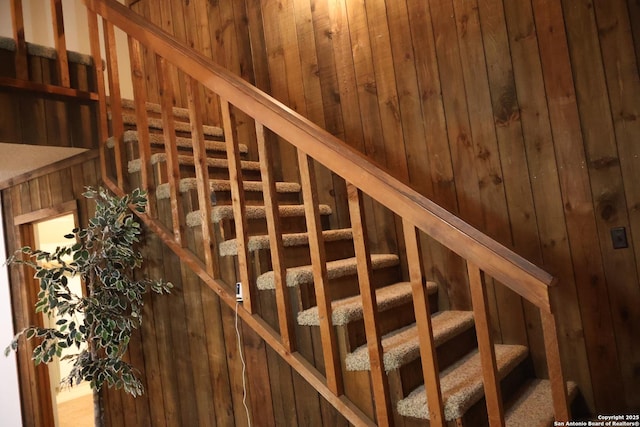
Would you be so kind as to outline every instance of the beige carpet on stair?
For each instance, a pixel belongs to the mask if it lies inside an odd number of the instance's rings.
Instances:
[[[328,279],[333,279],[344,276],[356,274],[357,264],[355,257],[340,260],[327,262],[327,273]],[[286,283],[288,287],[294,287],[313,282],[313,277],[312,266],[301,266],[287,269],[286,278]],[[397,255],[387,254],[376,254],[371,256],[371,264],[373,269],[389,267],[397,265],[399,262]],[[273,270],[261,275],[257,278],[257,287],[261,290],[266,290],[275,289],[274,276]]]
[[[474,352],[459,361],[441,373],[441,390],[444,402],[444,411],[446,420],[450,421],[461,417],[470,407],[484,396],[480,356],[478,352]],[[400,415],[424,419],[429,419],[429,414],[425,389],[422,385],[413,391],[404,399],[398,402],[397,408]],[[499,373],[501,379],[527,356],[528,352],[527,347],[515,345],[496,345],[496,357]]]
[[[229,205],[221,205],[212,207],[211,219],[214,223],[218,223],[224,220],[233,220],[233,208]],[[283,205],[279,207],[279,214],[281,218],[294,217],[304,217],[304,205]],[[261,219],[265,218],[265,208],[262,206],[246,206],[246,219]],[[199,211],[194,211],[186,214],[186,226],[193,227],[201,225],[202,221],[202,213]],[[330,215],[332,211],[328,205],[319,205],[319,211],[322,216]]]
[[[222,141],[204,140],[205,150],[226,153],[226,143]],[[123,135],[123,142],[137,142],[139,137],[137,130],[126,130]],[[192,146],[192,139],[184,137],[176,137],[175,141],[177,147],[190,149]],[[164,145],[164,137],[162,134],[154,133],[150,133],[149,136],[150,143],[156,145]],[[106,144],[107,148],[114,148],[115,142],[113,135],[107,139]],[[245,154],[248,152],[248,147],[240,143],[239,148],[240,153]]]
[[[408,282],[401,282],[395,284],[383,287],[376,290],[376,298],[378,310],[381,312],[406,303],[412,300],[412,295],[411,284]],[[333,325],[345,325],[353,321],[363,319],[361,298],[359,294],[351,297],[338,300],[332,302],[332,319]],[[298,313],[297,320],[299,325],[306,326],[319,326],[319,319],[317,307],[312,307]],[[437,290],[437,285],[433,282],[427,282],[427,290],[430,295]]]
[[[207,166],[222,169],[228,169],[228,161],[224,158],[207,158]],[[243,170],[260,171],[260,166],[259,162],[251,161],[241,161],[241,167]],[[128,164],[128,173],[138,173],[141,169],[141,159],[130,160]],[[166,162],[166,153],[156,153],[151,156],[150,159],[151,164],[154,165],[162,162]],[[178,155],[178,162],[181,164],[193,166],[195,164],[193,156],[183,155]]]
[[[223,130],[219,127],[207,125],[203,125],[202,128],[204,135],[219,138],[223,137]],[[162,119],[158,118],[148,117],[148,128],[162,130],[164,125]],[[175,121],[174,126],[176,131],[187,133],[191,132],[191,126],[189,122]],[[135,126],[137,122],[135,114],[125,114],[123,114],[123,123],[130,126]]]
[[[294,247],[308,244],[308,233],[290,233],[282,235],[283,247]],[[340,229],[336,230],[329,230],[323,231],[323,241],[328,242],[351,239],[352,235],[351,229]],[[264,235],[258,236],[250,236],[248,243],[248,250],[252,252],[255,251],[269,249],[270,245],[269,236]],[[237,242],[235,238],[221,243],[219,246],[219,252],[221,256],[233,256],[237,255]]]
[[[32,43],[26,41],[27,51],[29,55],[55,60],[57,59],[57,53],[55,48]],[[69,62],[89,66],[93,66],[93,58],[89,55],[73,51],[67,50],[67,58]],[[0,49],[16,52],[16,44],[14,38],[4,37],[0,37]]]
[[[416,324],[414,324],[385,335],[382,340],[382,345],[384,350],[383,359],[384,365],[387,372],[397,369],[420,356],[419,337]],[[432,325],[435,345],[437,346],[473,326],[473,313],[469,311],[445,311],[435,314],[432,318]],[[368,347],[364,345],[346,355],[345,364],[349,371],[359,371],[370,370],[370,361]]]
[[[187,108],[173,107],[173,117],[181,119],[185,121],[190,121],[189,111]],[[158,114],[161,114],[161,105],[147,101],[145,104],[146,111]],[[135,110],[135,104],[134,100],[124,98],[121,100],[123,109]]]
[[[296,193],[300,191],[300,185],[296,183],[279,182],[275,184],[277,193]],[[231,191],[231,184],[229,180],[212,179],[210,182],[210,191]],[[193,191],[197,189],[197,182],[196,178],[185,178],[180,180],[179,191],[183,193],[189,191]],[[243,185],[244,191],[251,192],[263,192],[263,183],[260,181],[244,181]],[[156,197],[161,200],[170,198],[170,191],[169,184],[165,183],[158,186],[156,190]]]
[[[516,397],[516,400],[511,403],[505,415],[505,421],[507,426],[512,427],[551,426],[554,420],[553,407],[553,403],[551,391],[551,385],[549,380],[534,380],[525,388],[523,393]],[[570,381],[567,385],[569,401],[573,400],[577,392],[577,385]]]

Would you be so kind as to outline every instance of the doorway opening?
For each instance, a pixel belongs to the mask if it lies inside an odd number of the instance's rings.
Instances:
[[[93,393],[88,383],[84,382],[72,388],[61,387],[60,381],[68,375],[72,367],[71,361],[57,358],[48,365],[50,388],[53,410],[53,415],[56,427],[94,426],[93,411]],[[63,237],[73,229],[77,227],[76,214],[70,213],[61,216],[33,223],[33,228],[35,248],[52,253],[59,246],[67,246],[71,241]],[[69,278],[69,286],[72,292],[78,295],[83,295],[83,286],[79,277]],[[56,314],[50,317],[43,316],[44,327],[52,327],[59,318]],[[62,356],[76,353],[78,348],[72,347],[63,352]],[[75,320],[78,323],[82,322],[81,314],[77,314]]]

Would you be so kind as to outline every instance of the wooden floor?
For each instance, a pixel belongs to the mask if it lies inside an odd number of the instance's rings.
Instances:
[[[63,402],[58,404],[58,427],[90,427],[94,426],[93,419],[93,396],[89,394],[87,395]]]

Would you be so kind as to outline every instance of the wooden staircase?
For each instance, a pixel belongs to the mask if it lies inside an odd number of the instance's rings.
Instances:
[[[393,421],[395,425],[422,425],[431,418],[422,372],[419,332],[415,320],[411,282],[404,281],[398,254],[370,254],[371,277],[367,285],[375,289],[378,332],[381,338],[383,368],[388,379]],[[370,375],[371,361],[366,339],[365,312],[358,282],[358,261],[355,255],[353,228],[330,229],[328,218],[332,213],[330,206],[318,204],[326,263],[327,293],[332,296],[331,308],[332,324],[335,332],[345,395],[369,418],[376,420],[375,403]],[[481,354],[478,350],[473,311],[438,309],[438,283],[423,280],[432,317],[431,323],[439,374],[445,423],[459,426],[489,425],[484,395]],[[295,334],[312,336],[321,323],[314,287],[314,269],[306,224],[301,184],[293,182],[274,182],[275,198],[279,213],[282,244],[282,259],[292,312],[296,319]],[[554,419],[550,381],[536,378],[526,346],[501,344],[495,346],[496,368],[501,392],[505,399],[505,420],[508,426],[550,426]],[[239,145],[245,203],[248,260],[259,296],[260,316],[278,330],[276,299],[277,278],[273,269],[263,188],[260,173],[260,162],[249,158],[247,146]],[[221,130],[209,125],[204,131],[211,207],[210,223],[213,227],[218,256],[232,258],[235,262],[226,264],[221,275],[229,285],[236,282],[238,267],[238,244],[226,153]],[[181,177],[178,186],[189,242],[202,241],[201,229],[204,217],[198,200],[195,164],[189,132],[188,111],[174,108],[175,129],[183,129],[177,143]],[[168,229],[172,227],[171,200],[162,124],[150,118],[149,125],[155,193],[159,218]],[[123,118],[125,151],[132,154],[127,160],[131,187],[140,185],[141,159],[137,156],[139,143],[133,104],[126,100]],[[203,247],[193,244],[190,248],[204,261]],[[322,350],[316,348],[309,362],[323,358]],[[147,114],[153,114],[159,106],[146,103]],[[576,393],[575,384],[569,382],[568,389],[571,399]],[[111,151],[115,146],[112,139],[106,146]]]
[[[118,195],[138,186],[148,192],[150,205],[139,217],[224,304],[236,308],[236,282],[242,287],[243,301],[237,309],[238,317],[353,425],[419,425],[492,426],[513,425],[542,426],[571,419],[569,402],[576,393],[576,385],[566,382],[562,372],[550,286],[556,284],[553,277],[412,190],[344,143],[236,76],[184,46],[114,0],[86,0],[100,124],[102,174],[105,184]],[[540,310],[549,378],[537,378],[526,346],[493,342],[485,276],[495,279],[496,286],[506,286]],[[423,273],[421,234],[459,256],[466,265],[472,304],[466,311],[447,309],[439,286]],[[392,214],[397,224],[399,253],[376,253],[371,248],[363,195]],[[332,207],[319,201],[315,176],[318,163],[345,181],[350,225],[331,228]],[[120,94],[114,27],[128,33],[134,95],[134,101],[123,100]],[[298,180],[276,183],[274,142],[292,145],[297,159]],[[207,93],[219,101],[220,127],[203,123],[201,95]],[[188,108],[174,107],[171,73],[178,73],[188,99]],[[161,104],[148,103],[144,77],[153,73],[159,82]],[[253,124],[249,140],[238,140],[237,118]],[[98,15],[103,21],[106,58],[103,64],[98,33]],[[24,61],[24,35],[17,34],[17,70]],[[144,69],[144,50],[155,57],[155,70]],[[64,70],[66,55],[63,37],[58,49],[60,68]],[[104,78],[106,65],[110,98],[107,102]]]

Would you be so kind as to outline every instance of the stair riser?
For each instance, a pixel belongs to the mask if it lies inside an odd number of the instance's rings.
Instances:
[[[154,172],[156,185],[162,184],[168,182],[168,173],[165,160],[152,165]],[[226,167],[208,166],[209,179],[214,179],[229,180],[229,172]],[[186,164],[181,164],[179,168],[180,178],[196,178],[195,166]],[[252,170],[246,169],[242,171],[243,180],[248,181],[261,181],[261,175],[259,170]],[[136,153],[135,157],[138,157]]]
[[[443,371],[464,356],[477,347],[477,340],[474,328],[470,328],[439,345],[436,350],[439,371]],[[402,388],[401,392],[402,396],[406,396],[413,390],[423,383],[421,357],[403,366],[397,371],[397,375],[399,375]]]
[[[212,179],[218,179],[229,180],[229,172],[227,168],[210,167],[208,168],[209,178]],[[244,181],[261,181],[261,175],[259,170],[246,170],[246,169],[242,171],[242,176]],[[180,178],[192,178],[196,177],[195,168],[193,165],[180,165]]]
[[[284,247],[282,258],[286,268],[308,265],[312,263],[308,245],[300,245],[302,246]],[[339,240],[337,241],[329,241],[325,242],[326,257],[327,261],[332,261],[340,259],[354,257],[353,241],[349,240]],[[265,270],[256,273],[259,275],[268,271],[272,270],[271,259],[271,252],[267,249],[254,252],[253,256],[260,259],[260,264],[266,266]]]
[[[333,301],[334,300],[345,298],[360,294],[358,281],[356,275],[351,275],[329,280],[327,290]],[[399,281],[399,266],[375,269],[372,274],[371,283],[374,288],[379,288]],[[317,305],[315,299],[311,296],[308,307],[303,305],[302,310],[312,307]],[[307,287],[313,291],[313,284],[308,284]]]
[[[304,217],[301,216],[297,217],[281,217],[280,225],[282,233],[295,233],[306,232],[306,222]],[[267,234],[267,228],[266,221],[263,217],[256,219],[247,219],[247,229],[248,235],[263,235]],[[235,238],[235,225],[233,220],[227,220],[225,219],[215,226],[221,230],[219,237],[223,239],[218,241],[220,242]],[[323,229],[328,229],[329,225],[328,217],[324,216],[321,219]]]
[[[534,370],[531,360],[528,356],[504,378],[500,381],[501,394],[504,402],[508,401],[513,394],[528,380],[534,376]],[[482,398],[467,411],[462,419],[457,420],[459,427],[489,427],[487,416],[486,400]]]
[[[378,324],[381,336],[411,324],[415,322],[415,314],[412,301],[409,301],[396,307],[378,313]],[[353,351],[366,343],[366,337],[363,319],[348,323],[350,324],[343,326],[346,330],[348,338],[349,351]],[[429,296],[430,308],[433,312],[437,310],[437,294]]]
[[[263,193],[260,191],[244,191],[245,203],[248,206],[263,206],[264,204]],[[287,193],[279,192],[277,195],[277,200],[279,205],[294,204],[299,204],[299,193]],[[232,202],[230,190],[215,190],[216,205],[231,205]],[[181,192],[181,198],[184,200],[188,199],[193,207],[192,211],[199,209],[197,192],[195,189],[184,192]]]
[[[127,152],[133,155],[132,158],[137,158],[139,153],[138,148],[138,141],[127,141]],[[222,150],[210,149],[206,149],[208,158],[226,158],[226,151]],[[151,154],[162,153],[166,153],[164,146],[164,144],[151,143]],[[177,146],[178,155],[186,155],[193,156],[193,150],[191,147]],[[246,153],[241,153],[241,157],[243,160],[247,157]]]
[[[222,137],[213,135],[204,135],[204,140],[219,141],[225,140]],[[191,132],[187,132],[176,130],[176,136],[178,137],[191,138]],[[163,130],[155,127],[149,127],[149,133],[156,134],[163,134]],[[136,126],[125,123],[124,128],[125,131],[130,130],[137,130]],[[176,123],[181,121],[177,120]]]

